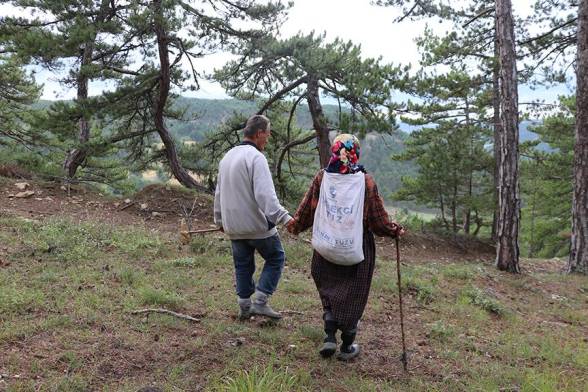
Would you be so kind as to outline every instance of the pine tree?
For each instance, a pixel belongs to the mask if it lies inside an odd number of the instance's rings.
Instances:
[[[66,176],[70,179],[74,177],[79,167],[87,164],[88,151],[93,119],[99,112],[95,100],[89,97],[89,83],[96,79],[108,80],[113,77],[112,70],[128,65],[124,53],[118,45],[122,24],[118,17],[122,9],[126,7],[109,0],[98,0],[87,2],[67,2],[51,0],[2,0],[2,4],[10,5],[20,10],[32,11],[32,17],[6,17],[1,20],[4,41],[9,51],[17,53],[21,58],[30,59],[33,64],[39,65],[51,70],[57,70],[67,75],[60,80],[64,86],[76,88],[76,97],[72,105],[55,105],[52,109],[53,114],[63,120],[67,119],[72,124],[76,124],[78,135],[69,134],[65,136],[67,153],[63,165]],[[67,126],[67,130],[72,131],[73,126]]]
[[[131,156],[136,159],[142,159],[149,136],[156,132],[163,143],[163,149],[152,149],[145,162],[154,162],[164,158],[175,178],[184,186],[206,190],[181,165],[177,147],[167,128],[166,119],[182,117],[180,113],[171,109],[174,88],[179,91],[198,88],[204,72],[194,67],[194,61],[215,50],[239,48],[243,42],[267,36],[279,26],[286,7],[280,2],[261,4],[250,0],[230,1],[220,0],[213,2],[203,1],[195,4],[174,0],[155,0],[148,4],[138,3],[133,18],[128,19],[126,29],[133,35],[133,40],[141,49],[139,70],[126,79],[117,91],[107,97],[109,101],[125,102],[113,109],[126,112],[116,126],[116,136],[110,140],[125,141],[131,149]],[[243,21],[251,28],[239,29],[234,26]],[[190,72],[185,72],[181,69],[182,61],[189,64]],[[183,30],[190,31],[189,36],[183,35]],[[158,59],[157,64],[152,61],[153,57]]]
[[[28,147],[35,144],[35,140],[39,135],[32,132],[29,128],[32,114],[30,105],[39,98],[40,87],[36,85],[34,79],[23,70],[22,66],[16,57],[0,56],[0,145],[5,145],[11,142],[23,145]]]
[[[279,100],[291,100],[292,104],[291,114],[302,100],[306,100],[313,123],[315,132],[321,167],[327,166],[330,155],[329,131],[339,128],[362,134],[367,130],[378,131],[390,131],[394,128],[393,117],[394,106],[390,99],[390,91],[399,78],[402,68],[380,64],[381,59],[361,59],[360,47],[339,40],[329,43],[324,43],[324,36],[300,35],[284,40],[276,40],[272,39],[255,41],[241,51],[242,56],[229,64],[215,74],[215,78],[223,85],[232,96],[249,99],[269,97],[259,111],[261,114]],[[350,115],[340,112],[338,124],[330,124],[324,113],[320,98],[321,94],[331,96],[350,106]],[[381,109],[390,108],[388,114]],[[313,139],[307,138],[306,143]]]
[[[80,3],[49,0],[3,0],[4,4],[34,8],[42,18],[2,18],[2,29],[11,44],[11,50],[39,65],[52,69],[61,65],[70,74],[61,83],[77,87],[78,95],[73,104],[57,103],[48,113],[46,127],[61,133],[60,139],[71,147],[65,165],[69,177],[73,176],[80,165],[86,169],[91,157],[99,153],[114,155],[113,145],[127,151],[115,154],[141,166],[165,161],[175,177],[184,185],[204,189],[187,172],[180,163],[175,142],[167,130],[165,119],[181,117],[181,113],[170,108],[176,91],[199,88],[199,80],[206,75],[194,66],[194,61],[216,50],[236,48],[244,40],[261,37],[276,29],[281,22],[286,8],[280,1],[262,5],[252,0],[229,1],[225,0],[190,2],[173,0],[142,2],[99,1]],[[114,88],[97,97],[88,97],[88,82],[98,79],[111,82]],[[163,149],[153,148],[155,134],[163,143]],[[60,130],[51,125],[58,123],[65,125],[67,119],[71,123]],[[73,123],[78,127],[78,140],[74,142]],[[236,28],[236,24],[250,26],[244,29]],[[182,65],[187,65],[191,72],[184,72]]]
[[[573,173],[574,183],[572,209],[572,223],[571,246],[568,268],[569,272],[577,272],[588,274],[588,0],[581,0],[579,5],[577,39],[576,79],[577,83],[576,96],[576,122]]]
[[[555,112],[543,118],[541,122],[532,126],[531,130],[539,136],[537,141],[522,143],[521,148],[523,158],[521,162],[521,190],[523,205],[521,231],[521,249],[530,257],[563,257],[569,254],[571,226],[571,217],[572,171],[574,145],[575,97],[561,97],[559,106]]]
[[[396,20],[401,21],[407,19],[433,18],[453,22],[454,28],[443,36],[435,36],[430,30],[426,30],[424,34],[416,43],[423,48],[423,65],[439,65],[460,66],[466,68],[477,67],[472,71],[483,75],[488,84],[492,86],[492,94],[491,109],[493,113],[494,141],[494,196],[495,210],[493,215],[492,238],[496,240],[498,205],[498,179],[499,165],[501,161],[499,145],[499,136],[501,132],[499,90],[498,50],[496,30],[495,1],[475,0],[466,3],[452,4],[437,0],[380,0],[375,3],[382,6],[394,6],[402,9],[402,16]]]
[[[519,260],[519,247],[518,240],[520,220],[520,207],[518,162],[519,158],[518,145],[519,141],[518,98],[518,85],[516,63],[514,24],[512,16],[512,5],[510,0],[496,0],[496,27],[499,57],[500,91],[500,113],[501,125],[499,145],[501,159],[498,178],[499,214],[498,218],[497,247],[496,265],[498,269],[516,273],[520,273]]]
[[[534,11],[525,22],[525,26],[533,25],[533,30],[522,27],[519,30],[521,52],[519,56],[525,58],[521,72],[525,75],[525,80],[535,84],[548,85],[572,80],[569,71],[576,58],[577,40],[578,0],[535,0]]]
[[[431,76],[426,76],[423,72],[413,82],[412,93],[424,101],[420,103],[409,102],[407,109],[411,115],[403,117],[404,122],[422,127],[412,132],[407,142],[407,150],[395,157],[404,160],[414,160],[419,166],[418,174],[414,178],[402,177],[403,188],[394,196],[399,200],[412,200],[440,210],[441,222],[446,229],[455,233],[460,230],[469,235],[475,223],[474,236],[478,233],[484,221],[484,216],[490,212],[487,207],[492,197],[491,166],[491,157],[486,148],[491,132],[491,124],[484,114],[491,91],[484,87],[484,81],[480,78],[472,78],[464,72],[454,69],[446,74]]]

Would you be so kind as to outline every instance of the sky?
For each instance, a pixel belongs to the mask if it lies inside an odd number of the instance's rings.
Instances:
[[[393,23],[394,19],[399,15],[399,10],[392,7],[378,7],[370,4],[370,0],[294,0],[294,5],[290,10],[288,20],[281,27],[280,35],[284,38],[300,33],[308,33],[312,31],[319,33],[325,32],[328,42],[338,37],[361,45],[363,57],[382,57],[383,61],[404,64],[411,64],[418,69],[419,54],[414,40],[423,32],[427,23],[439,34],[445,32],[451,26],[433,21],[405,21],[401,23]],[[43,99],[67,99],[75,96],[75,90],[64,90],[57,82],[58,76],[45,71],[39,71],[36,76],[37,81],[44,84]],[[571,93],[568,87],[562,85],[555,88],[532,90],[526,86],[520,86],[519,90],[520,102],[526,102],[536,99],[542,99],[552,103],[558,95]],[[228,97],[218,84],[203,81],[199,91],[182,93],[182,95],[217,99]],[[199,60],[197,67],[207,71],[220,67],[231,57],[224,53],[218,53]],[[534,0],[513,0],[513,12],[523,17],[532,12],[531,4]],[[95,81],[90,87],[90,94],[99,94],[106,86]],[[10,13],[9,9],[3,7],[0,15]]]

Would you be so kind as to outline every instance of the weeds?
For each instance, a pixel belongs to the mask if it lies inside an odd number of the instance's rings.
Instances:
[[[461,296],[465,302],[476,306],[488,312],[501,316],[505,315],[506,311],[505,307],[496,300],[480,289],[472,286],[463,290]]]
[[[444,266],[441,270],[441,272],[444,277],[453,279],[464,280],[469,280],[473,279],[476,275],[476,273],[472,267],[468,265],[462,265],[450,264],[452,265]]]
[[[453,327],[444,323],[440,321],[437,321],[431,325],[431,328],[429,333],[429,337],[444,343],[446,341],[455,334]]]
[[[402,286],[407,291],[415,296],[417,301],[422,304],[429,304],[434,300],[435,296],[435,291],[434,287],[423,279],[411,275],[407,275],[409,276],[403,277]]]
[[[172,310],[176,310],[180,309],[184,301],[182,297],[174,293],[169,292],[165,290],[160,290],[149,287],[144,287],[139,290],[139,295],[141,303],[145,305],[153,305],[166,307]]]
[[[299,377],[293,374],[287,367],[283,369],[281,368],[276,369],[272,365],[262,368],[257,366],[250,370],[244,370],[240,371],[234,376],[228,376],[224,378],[221,385],[217,385],[214,390],[220,392],[279,392],[302,391],[309,390],[299,383]]]

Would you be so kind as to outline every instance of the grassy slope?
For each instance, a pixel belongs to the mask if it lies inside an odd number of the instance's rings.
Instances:
[[[527,274],[514,276],[497,272],[489,262],[448,264],[434,261],[419,265],[407,262],[404,268],[408,341],[411,351],[410,376],[404,376],[396,356],[400,355],[394,261],[379,259],[371,295],[358,339],[364,350],[361,358],[351,365],[318,358],[316,350],[322,340],[319,300],[309,274],[309,245],[303,242],[286,241],[288,264],[278,291],[272,300],[276,308],[294,311],[276,326],[256,320],[241,323],[234,320],[235,305],[229,243],[221,237],[196,237],[188,248],[179,248],[175,237],[126,227],[111,227],[96,223],[78,225],[58,218],[37,222],[2,214],[0,222],[0,390],[57,390],[61,391],[112,390],[134,391],[143,386],[156,385],[167,391],[192,390],[275,391],[319,390],[346,391],[397,390],[486,391],[582,391],[588,384],[588,278],[560,275],[549,261],[528,262]],[[201,323],[191,323],[165,315],[133,316],[129,311],[146,307],[163,307],[202,317]]]

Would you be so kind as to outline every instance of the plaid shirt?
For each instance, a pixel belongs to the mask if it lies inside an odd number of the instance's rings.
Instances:
[[[366,194],[364,204],[364,229],[367,228],[375,234],[379,236],[384,236],[395,237],[402,227],[396,223],[390,220],[382,199],[378,192],[376,183],[370,174],[365,174],[366,190]],[[315,211],[319,201],[320,191],[324,170],[320,170],[314,178],[310,188],[306,193],[295,214],[293,219],[287,225],[288,230],[293,234],[297,234],[309,228],[313,225]]]

